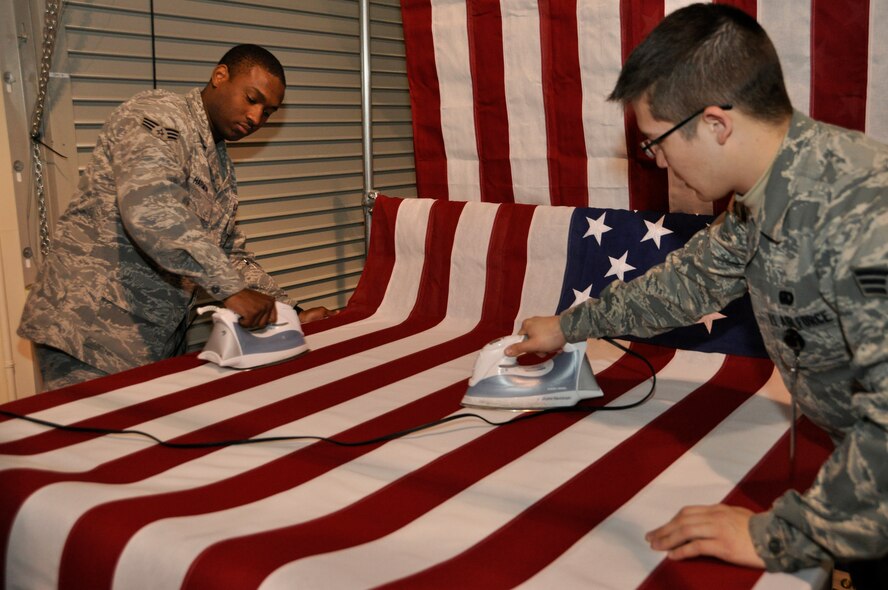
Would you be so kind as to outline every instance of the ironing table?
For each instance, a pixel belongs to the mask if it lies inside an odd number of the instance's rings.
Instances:
[[[708,559],[671,562],[645,544],[643,533],[669,520],[683,505],[725,502],[762,510],[788,488],[805,489],[832,448],[823,433],[802,419],[795,461],[789,464],[789,397],[769,359],[632,342],[658,373],[654,399],[629,411],[550,414],[494,427],[470,416],[392,440],[352,447],[311,440],[187,449],[164,448],[140,436],[62,432],[15,419],[0,418],[0,539],[6,588],[404,588],[449,587],[761,589],[823,587],[827,573],[822,568],[791,574],[769,574]],[[311,353],[281,364],[246,371],[225,370],[189,355],[4,405],[1,409],[64,424],[144,431],[168,441],[195,443],[266,436],[309,435],[364,441],[468,411],[459,406],[477,353],[491,339],[516,331],[523,317],[554,313],[563,295],[567,250],[564,237],[577,211],[566,208],[379,198],[374,212],[371,251],[358,287],[345,310],[336,317],[304,326]],[[590,404],[625,404],[643,397],[650,385],[648,367],[605,342],[590,341],[588,354],[604,395]],[[519,414],[494,410],[472,410],[493,421],[513,421]]]

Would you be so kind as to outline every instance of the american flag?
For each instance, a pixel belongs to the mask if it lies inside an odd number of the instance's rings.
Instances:
[[[724,199],[713,210],[682,190],[638,150],[640,137],[632,120],[625,119],[621,107],[605,100],[616,81],[624,59],[666,14],[692,2],[685,0],[401,0],[413,120],[418,195],[443,199],[605,207],[642,210],[717,213],[725,207]],[[719,3],[733,5],[756,17],[776,44],[793,106],[817,119],[863,131],[882,141],[888,141],[888,43],[880,27],[888,21],[888,0],[730,0]]]
[[[138,437],[64,432],[0,417],[0,538],[2,577],[7,588],[352,588],[356,587],[703,588],[808,588],[822,571],[778,576],[707,560],[671,562],[645,545],[642,533],[668,520],[683,504],[727,501],[761,511],[788,487],[805,488],[831,448],[820,431],[803,421],[794,470],[788,465],[788,395],[770,361],[761,358],[631,343],[658,371],[656,398],[632,411],[547,415],[494,428],[475,421],[460,421],[388,442],[355,447],[308,441],[186,450],[165,448]],[[221,369],[189,355],[1,406],[2,410],[81,427],[136,428],[181,443],[295,434],[330,436],[346,441],[364,440],[456,414],[478,349],[491,339],[514,331],[524,316],[553,313],[584,284],[566,281],[576,239],[597,244],[596,231],[606,245],[624,233],[616,225],[658,226],[659,249],[636,231],[618,281],[654,262],[682,230],[671,219],[593,209],[379,197],[374,211],[371,253],[355,295],[340,316],[305,326],[311,353],[281,364],[247,371]],[[603,342],[591,342],[590,355],[604,397],[594,403],[624,404],[643,396],[648,387],[648,368]],[[511,419],[514,414],[484,410],[491,420]],[[568,234],[584,234],[604,214],[592,235],[568,239]]]

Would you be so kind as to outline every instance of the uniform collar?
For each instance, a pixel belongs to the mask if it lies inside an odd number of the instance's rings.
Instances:
[[[216,144],[213,140],[212,132],[203,102],[200,88],[193,88],[186,96],[186,101],[191,112],[197,122],[198,131],[204,148],[206,149]]]
[[[792,175],[798,174],[803,167],[798,166],[798,159],[808,157],[804,150],[805,143],[809,141],[811,132],[815,126],[814,120],[798,111],[794,111],[787,134],[773,163],[766,187],[763,206],[753,215],[754,222],[767,237],[776,242],[781,241],[782,228],[786,214],[791,204],[792,198],[790,186],[794,179]]]

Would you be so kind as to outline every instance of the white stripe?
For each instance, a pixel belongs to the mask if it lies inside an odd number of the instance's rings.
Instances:
[[[403,200],[398,208],[395,222],[395,263],[382,301],[374,314],[383,321],[393,323],[400,323],[405,320],[415,304],[423,266],[426,260],[427,234],[431,208],[435,202],[434,199],[412,198]],[[312,338],[311,344],[321,343],[326,344],[321,337],[323,332]],[[340,334],[336,341],[341,341]]]
[[[224,377],[229,374],[231,370],[221,369],[215,365],[207,364],[198,367],[146,381],[94,396],[74,401],[29,414],[32,417],[48,421],[69,424],[101,415],[107,412],[165,396],[177,391]],[[0,442],[8,442],[48,431],[46,427],[19,420],[10,420],[0,424]],[[14,467],[12,463],[20,459],[15,465],[25,465],[30,462],[27,456],[9,456],[0,454],[0,471]]]
[[[811,1],[796,0],[789,2],[775,2],[767,0],[758,0],[757,7],[758,21],[766,31],[776,48],[780,59],[788,94],[795,108],[804,113],[810,113],[811,53]]]
[[[752,590],[805,590],[818,589],[827,590],[832,587],[831,571],[827,570],[826,566],[815,568],[810,568],[791,573],[764,573],[755,585]]]
[[[680,351],[658,375],[658,399],[631,411],[592,414],[398,530],[376,541],[290,563],[274,572],[263,584],[264,589],[291,587],[297,581],[311,587],[319,584],[333,572],[343,576],[341,586],[373,587],[418,572],[459,554],[495,532],[526,509],[610,451],[696,388],[697,384],[708,381],[721,366],[724,356]],[[637,399],[647,391],[649,384],[644,383],[613,401],[614,405]],[[592,342],[592,356],[616,356],[605,342]],[[586,568],[598,569],[594,555],[587,555]],[[437,541],[431,545],[420,540],[434,537]],[[399,560],[384,559],[391,555],[399,555]],[[566,587],[555,583],[551,588]]]
[[[539,9],[537,0],[502,0],[500,4],[503,26],[504,81],[509,127],[509,149],[515,202],[531,204],[550,204],[546,118],[543,91]]]
[[[888,80],[888,41],[883,28],[888,21],[888,0],[869,0],[869,33],[868,80],[866,114],[866,133],[884,143],[888,143]]]
[[[629,198],[627,178],[628,170],[624,120],[622,107],[606,100],[619,75],[622,64],[622,50],[619,2],[602,2],[595,0],[579,0],[577,8],[579,62],[583,95],[583,120],[586,149],[589,193],[588,205],[598,207],[629,208]]]
[[[651,550],[644,539],[644,533],[666,523],[684,506],[718,504],[759,461],[788,429],[787,407],[789,396],[776,369],[761,390],[742,404],[704,438],[666,469],[637,494],[526,584],[528,588],[572,587],[581,579],[587,579],[590,556],[609,567],[596,568],[596,583],[603,588],[633,588],[639,585],[664,557],[664,553]]]
[[[432,0],[432,31],[441,102],[441,124],[447,160],[448,188],[450,200],[480,201],[480,170],[473,114],[474,106],[468,39],[466,4],[461,0]]]
[[[488,251],[491,233],[499,205],[490,203],[467,203],[461,214],[456,231],[451,259],[450,276],[451,286],[446,315],[448,319],[464,319],[476,322],[481,316],[486,284]]]
[[[535,209],[527,237],[528,258],[522,291],[522,303],[517,315],[513,333],[517,333],[523,320],[532,316],[554,314],[560,298],[567,261],[568,238],[571,219],[574,208],[543,206]],[[523,239],[520,235],[514,239]]]
[[[707,3],[712,3],[707,0],[664,0],[664,15],[668,15],[676,10],[677,10],[698,2]]]

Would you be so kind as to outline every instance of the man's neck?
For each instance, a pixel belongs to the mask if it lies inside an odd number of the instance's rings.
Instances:
[[[743,194],[750,190],[771,167],[779,151],[788,132],[791,119],[789,117],[777,124],[749,121],[749,129],[744,138],[744,144],[738,153],[737,169],[740,175],[736,192]]]

